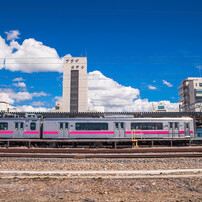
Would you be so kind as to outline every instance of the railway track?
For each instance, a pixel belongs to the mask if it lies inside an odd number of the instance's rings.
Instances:
[[[191,158],[202,157],[202,153],[181,153],[173,154],[175,153],[159,154],[85,154],[87,155],[79,154],[62,154],[64,153],[59,154],[49,153],[50,154],[30,153],[2,153],[1,152],[0,157],[15,157],[34,158],[74,158],[78,159],[87,158],[174,158],[187,157]]]
[[[53,149],[49,148],[45,149],[39,148],[30,149],[24,148],[9,148],[11,149],[4,148],[0,148],[0,157],[18,157],[41,158],[168,158],[191,157],[202,157],[202,147],[188,147],[172,148],[168,147],[170,148],[153,148],[119,149],[65,149]]]

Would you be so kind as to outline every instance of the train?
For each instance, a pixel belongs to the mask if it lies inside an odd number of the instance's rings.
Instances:
[[[115,139],[126,139],[131,138],[132,134],[136,138],[154,139],[159,138],[176,138],[195,137],[195,131],[194,122],[193,118],[188,117],[176,118],[143,118],[108,117],[104,118],[46,118],[42,119],[36,118],[0,118],[0,139]]]

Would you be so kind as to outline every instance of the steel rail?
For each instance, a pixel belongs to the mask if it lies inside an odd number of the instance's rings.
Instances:
[[[110,154],[112,153],[106,154],[73,154],[55,153],[12,153],[0,153],[0,157],[4,157],[9,158],[7,157],[28,158],[74,158],[78,159],[89,158],[178,158],[182,157],[189,158],[197,158],[202,157],[202,153],[167,153],[149,154],[151,153],[143,154]]]
[[[202,147],[166,147],[156,148],[152,147],[154,148],[139,148],[119,149],[92,149],[86,148],[88,149],[76,148],[0,148],[0,153],[52,153],[56,154],[57,153],[70,154],[74,153],[81,154],[109,154],[109,153],[113,154],[117,153],[122,154],[130,153],[128,154],[143,153],[164,153],[181,152],[185,153],[198,152],[202,152]]]

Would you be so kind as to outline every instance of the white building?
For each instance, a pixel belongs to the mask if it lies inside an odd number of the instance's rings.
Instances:
[[[7,112],[8,110],[8,103],[4,102],[5,101],[0,101],[0,112]]]
[[[188,77],[188,78],[182,81],[180,87],[179,85],[178,89],[182,90],[177,94],[183,96],[178,101],[182,103],[180,106],[180,111],[196,112],[200,112],[202,109],[202,78],[200,77]]]
[[[88,87],[87,66],[87,58],[85,57],[64,57],[63,81],[63,97],[62,102],[57,102],[56,105],[56,109],[60,111],[67,112],[84,112],[88,111]]]

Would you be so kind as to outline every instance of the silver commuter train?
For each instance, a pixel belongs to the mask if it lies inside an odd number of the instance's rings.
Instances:
[[[39,139],[40,137],[40,120],[36,118],[0,118],[0,138],[8,138],[13,139],[11,138],[18,139],[35,139],[35,138]]]
[[[108,138],[131,138],[131,133],[135,134],[135,138],[181,138],[189,136],[194,138],[194,123],[192,118],[46,118],[42,120],[42,125],[40,119],[34,118],[0,118],[0,138],[13,138],[28,139],[26,138],[35,139],[40,139],[38,138],[47,139],[78,139],[86,138],[90,139],[101,138],[105,139]]]
[[[67,139],[86,138],[90,139],[101,138],[131,138],[131,134],[135,134],[135,138],[181,138],[189,136],[194,138],[194,123],[192,118],[76,118],[72,119],[62,118],[48,118],[44,119],[43,126],[43,133],[42,137],[49,139]]]

